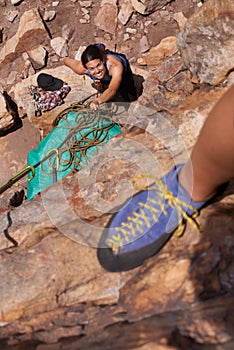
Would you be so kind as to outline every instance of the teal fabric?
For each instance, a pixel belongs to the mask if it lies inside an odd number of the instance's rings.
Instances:
[[[50,154],[50,157],[40,165],[35,167],[35,175],[32,180],[28,181],[27,198],[29,200],[33,199],[35,195],[54,183],[52,168],[53,164],[56,168],[57,181],[59,181],[69,173],[74,167],[73,163],[68,167],[67,163],[70,158],[70,153],[65,149],[58,164],[58,158],[53,150],[63,147],[63,143],[66,138],[79,123],[80,119],[84,120],[84,115],[73,112],[69,112],[66,119],[62,119],[57,126],[57,127],[40,142],[38,147],[28,153],[28,165],[34,166]],[[89,140],[98,139],[101,145],[88,147],[84,156],[83,153],[76,152],[77,157],[82,160],[76,168],[78,170],[86,166],[91,158],[113,137],[121,133],[121,129],[119,125],[115,124],[106,118],[97,119],[94,124],[99,127],[111,127],[105,132],[101,131],[101,129],[96,131],[91,123],[78,130],[71,139],[71,141],[78,140],[81,146],[85,146]],[[29,172],[28,180],[32,174]]]

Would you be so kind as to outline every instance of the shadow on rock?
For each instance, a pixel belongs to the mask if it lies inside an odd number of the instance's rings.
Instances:
[[[8,134],[17,130],[23,126],[21,118],[19,117],[17,104],[16,104],[8,94],[6,91],[3,91],[3,96],[5,100],[6,104],[6,108],[13,118],[14,123],[10,127],[3,130],[0,130],[0,137],[8,135]]]
[[[136,89],[137,94],[137,98],[138,98],[142,95],[143,91],[143,86],[144,80],[143,76],[142,76],[138,74],[133,74],[133,78]]]

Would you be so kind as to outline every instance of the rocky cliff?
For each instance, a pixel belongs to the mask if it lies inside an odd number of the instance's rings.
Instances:
[[[0,111],[0,146],[4,153],[1,181],[5,181],[10,174],[5,168],[18,171],[25,160],[15,157],[22,136],[33,146],[51,130],[56,116],[65,108],[92,95],[94,91],[89,80],[76,75],[62,65],[62,58],[68,54],[77,57],[91,38],[96,42],[103,41],[109,47],[125,53],[129,58],[134,72],[143,82],[143,92],[138,100],[116,114],[115,119],[123,125],[123,136],[114,139],[95,156],[89,165],[77,173],[71,173],[61,181],[54,184],[31,201],[24,200],[19,207],[12,207],[10,201],[17,188],[12,188],[1,195],[0,226],[0,273],[1,277],[0,300],[0,349],[73,350],[82,349],[139,349],[143,350],[206,349],[228,350],[233,348],[234,300],[233,232],[234,222],[234,185],[232,181],[221,197],[202,211],[198,219],[202,232],[188,225],[182,237],[173,237],[159,253],[137,268],[127,272],[111,273],[101,269],[96,256],[97,244],[103,229],[117,206],[135,192],[130,180],[140,173],[153,173],[159,176],[168,171],[172,164],[185,161],[210,110],[233,82],[234,55],[234,8],[232,0],[176,1],[75,1],[52,2],[46,1],[11,1],[10,5],[3,0],[0,4],[4,12],[1,34],[0,71],[1,78]],[[39,117],[35,116],[33,102],[28,87],[36,82],[37,75],[42,71],[50,73],[68,82],[71,88],[64,104]],[[124,126],[133,127],[131,133]]]

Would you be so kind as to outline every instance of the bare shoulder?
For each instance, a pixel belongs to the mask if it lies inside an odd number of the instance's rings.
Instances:
[[[107,60],[110,72],[115,71],[117,71],[122,72],[123,68],[123,66],[121,62],[115,57],[111,55],[107,55]]]
[[[122,64],[115,56],[107,54],[107,60],[109,65],[112,65],[115,66],[113,65],[120,66],[118,65],[122,66]]]

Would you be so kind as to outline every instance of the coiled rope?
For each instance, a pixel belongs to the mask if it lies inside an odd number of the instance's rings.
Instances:
[[[49,174],[53,173],[55,168],[57,172],[66,170],[72,166],[76,171],[81,167],[81,163],[85,162],[87,164],[89,161],[89,157],[97,153],[97,148],[108,138],[108,134],[111,128],[118,124],[112,119],[113,112],[110,107],[96,111],[95,111],[78,103],[72,105],[58,115],[54,123],[59,128],[64,128],[69,130],[68,134],[64,140],[59,146],[58,148],[50,150],[47,156],[48,161],[46,171],[42,164],[41,170]],[[68,120],[68,116],[71,111],[73,113],[72,118],[73,120],[72,125]],[[64,123],[61,127],[59,122],[63,119]],[[67,157],[68,153],[70,157]]]
[[[119,124],[113,121],[113,107],[109,106],[96,111],[92,110],[89,106],[83,103],[91,97],[90,95],[88,98],[80,102],[74,103],[60,113],[54,121],[53,126],[59,128],[60,119],[65,121],[65,125],[69,130],[68,134],[59,146],[55,149],[50,150],[46,156],[34,165],[26,166],[11,177],[6,184],[0,187],[0,195],[17,182],[30,173],[32,174],[28,179],[29,182],[35,176],[35,168],[41,165],[42,171],[45,171],[43,164],[48,160],[49,173],[53,173],[59,171],[63,171],[67,169],[71,166],[78,170],[81,163],[85,159],[88,163],[88,157],[87,152],[91,156],[90,150],[92,147],[92,152],[96,154],[97,147],[105,141],[108,136],[108,132],[113,126]],[[75,126],[70,124],[67,119],[67,117],[70,112],[74,113]],[[69,159],[64,159],[62,155],[69,153]]]

